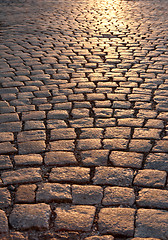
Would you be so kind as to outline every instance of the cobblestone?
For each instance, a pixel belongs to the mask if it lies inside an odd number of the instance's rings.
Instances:
[[[119,187],[106,187],[104,192],[104,196],[102,204],[106,206],[111,206],[109,205],[116,206],[121,206],[119,205],[126,206],[132,206],[134,204],[135,200],[135,195],[133,189],[129,188]]]
[[[136,176],[134,180],[134,184],[139,186],[154,187],[161,187],[165,185],[167,175],[165,171],[163,171],[146,169],[144,170],[139,170],[137,175]]]
[[[93,183],[95,184],[106,185],[126,186],[130,186],[132,183],[133,175],[133,171],[129,169],[120,168],[108,167],[97,167],[95,171],[95,175],[93,179]]]
[[[33,227],[38,229],[40,230],[49,228],[49,220],[51,211],[49,206],[43,203],[38,203],[40,204],[33,204],[35,205],[30,204],[16,205],[10,215],[9,220],[13,228],[20,230],[24,230],[29,229]]]
[[[70,206],[60,207],[56,208],[55,212],[57,216],[55,221],[55,225],[56,229],[61,229],[79,231],[90,231],[93,223],[95,211],[95,207],[91,206],[86,206],[82,205],[84,206]]]
[[[53,168],[51,172],[49,180],[53,182],[66,182],[81,183],[85,183],[89,182],[90,177],[89,172],[90,174],[90,169],[86,168],[78,167],[66,167],[60,168],[56,167],[58,168]]]
[[[150,207],[154,208],[167,209],[168,201],[168,191],[166,190],[154,189],[150,189],[144,188],[139,192],[139,196],[137,201],[138,206],[145,207]]]
[[[72,188],[72,190],[73,204],[77,204],[90,205],[100,204],[103,196],[103,189],[101,187],[97,186],[92,186],[86,185],[88,186],[73,185]]]
[[[72,200],[71,193],[70,185],[65,184],[53,183],[46,183],[38,186],[38,189],[36,195],[36,201],[39,202],[44,202],[46,203],[54,201],[60,202],[61,201],[68,201],[68,202]]]
[[[139,209],[137,213],[136,229],[135,236],[138,237],[149,237],[165,239],[166,240],[168,236],[167,221],[167,211],[162,210],[148,209]]]
[[[11,198],[10,193],[7,188],[0,188],[0,206],[1,210],[3,208],[9,207],[11,204]]]
[[[104,233],[110,233],[114,235],[121,235],[129,237],[133,236],[134,222],[134,218],[135,210],[130,208],[102,208],[99,214],[99,218],[98,222],[99,226],[99,230]],[[113,221],[110,220],[113,219]]]
[[[11,184],[24,183],[29,183],[41,181],[40,169],[38,168],[27,168],[25,169],[19,169],[19,170],[3,172],[1,176],[2,179],[5,185]]]
[[[9,229],[8,228],[8,220],[6,215],[4,211],[2,210],[0,210],[0,233],[7,233]]]
[[[167,0],[144,1],[140,0],[92,0],[74,1],[64,0],[60,1],[46,0],[8,1],[0,0],[0,128],[0,240],[19,239],[35,240],[42,239],[59,239],[80,240],[84,239],[141,240],[168,240],[167,208],[168,138],[168,75]]]
[[[30,184],[26,185],[20,185],[17,189],[15,196],[15,202],[18,203],[35,203],[35,191],[37,187],[35,184]]]

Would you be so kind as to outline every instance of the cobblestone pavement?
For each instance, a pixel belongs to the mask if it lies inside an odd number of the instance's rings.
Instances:
[[[81,240],[168,240],[168,185],[167,181],[168,163],[168,16],[168,0],[137,0],[131,1],[113,0],[40,0],[32,1],[0,0],[0,7],[0,227],[1,239],[24,240]]]

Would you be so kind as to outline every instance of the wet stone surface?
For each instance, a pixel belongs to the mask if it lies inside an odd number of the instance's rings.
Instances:
[[[168,53],[168,6],[166,0],[114,0],[71,0],[36,0],[17,1],[0,0],[1,9],[0,14],[0,240],[37,240],[140,240],[168,240],[168,185],[167,181],[168,175]]]

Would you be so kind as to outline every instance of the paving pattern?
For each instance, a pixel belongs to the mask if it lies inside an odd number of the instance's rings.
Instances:
[[[168,13],[167,0],[59,0],[0,0],[0,235],[0,239],[25,240],[129,240],[168,240],[168,183],[167,179],[168,165]]]

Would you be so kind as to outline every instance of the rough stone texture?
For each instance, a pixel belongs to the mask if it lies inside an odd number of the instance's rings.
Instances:
[[[101,231],[103,233],[110,233],[115,236],[116,235],[120,235],[129,237],[133,236],[134,230],[134,220],[135,210],[131,208],[104,208],[102,209],[101,209],[99,214],[98,225],[99,231]]]
[[[133,138],[150,139],[160,139],[160,135],[161,131],[160,129],[144,128],[135,128],[134,131]]]
[[[147,237],[159,238],[165,240],[168,238],[168,212],[164,210],[146,209],[139,209],[137,213],[136,222],[135,238],[136,237],[142,237],[149,238]]]
[[[7,141],[11,142],[9,141],[14,141],[14,137],[13,133],[9,132],[5,132],[4,134],[4,132],[0,132],[0,141],[3,142],[9,142]]]
[[[5,185],[11,184],[15,184],[28,183],[38,182],[42,180],[40,173],[40,169],[38,168],[24,168],[26,169],[21,169],[13,171],[3,172],[1,176],[2,180]]]
[[[168,171],[168,154],[164,153],[153,153],[149,154],[144,165],[144,168],[151,169],[155,169],[159,170]]]
[[[18,166],[25,166],[38,165],[42,165],[43,159],[41,155],[39,154],[29,154],[27,155],[15,155],[14,157],[15,165]]]
[[[80,206],[69,206],[57,207],[55,211],[56,215],[55,224],[56,229],[58,230],[65,229],[63,230],[82,231],[90,231],[93,223],[95,212],[95,207],[91,206],[86,206],[82,205]]]
[[[166,140],[158,140],[157,142],[156,140],[156,144],[153,148],[152,151],[155,152],[168,152],[168,141]]]
[[[101,147],[101,140],[99,139],[79,139],[81,140],[77,140],[77,149],[82,150],[98,149],[102,148]]]
[[[115,150],[126,150],[128,145],[128,140],[124,139],[104,139],[103,142],[103,147],[104,149]]]
[[[113,127],[109,128],[106,128],[105,134],[105,138],[118,138],[120,139],[129,138],[131,133],[131,128],[127,127]]]
[[[8,220],[6,215],[4,211],[2,210],[0,210],[0,233],[7,233],[8,231]]]
[[[60,140],[56,141],[50,142],[50,151],[61,151],[59,150],[68,151],[73,151],[75,147],[74,142],[74,140]]]
[[[9,142],[3,142],[5,143],[0,143],[0,154],[1,154],[16,153],[17,151],[17,150],[14,146],[14,145]]]
[[[27,185],[20,185],[17,190],[15,194],[15,202],[18,203],[35,203],[35,191],[37,187],[35,184],[31,184]]]
[[[49,180],[52,182],[66,182],[81,183],[85,183],[89,182],[90,178],[90,170],[89,168],[75,167],[56,167],[58,168],[53,168],[50,174]]]
[[[93,182],[94,184],[103,185],[108,185],[125,186],[130,186],[132,183],[133,175],[133,171],[129,169],[118,168],[108,167],[96,167],[95,174],[94,179],[93,177]]]
[[[80,137],[81,139],[85,139],[92,138],[90,139],[102,138],[103,136],[103,129],[101,128],[82,128],[81,131]]]
[[[54,151],[52,152],[48,152],[45,154],[44,161],[46,165],[50,165],[53,166],[51,165],[55,166],[53,165],[59,166],[72,165],[76,165],[77,163],[77,161],[73,152]]]
[[[18,143],[19,154],[28,154],[41,153],[45,151],[46,147],[45,141],[28,141],[24,142]]]
[[[135,200],[135,194],[133,189],[132,188],[116,187],[106,187],[104,191],[104,197],[102,203],[102,204],[106,206],[110,205],[117,206],[121,205],[128,206],[132,206],[134,204]]]
[[[155,189],[151,189],[145,188],[139,191],[138,199],[136,201],[137,205],[141,207],[156,208],[164,209],[168,209],[168,190]]]
[[[37,228],[28,230],[22,230],[14,236],[15,229],[9,223],[9,231],[0,235],[3,240],[22,239],[82,240],[89,237],[103,238],[105,233],[111,238],[115,234],[115,240],[129,240],[136,237],[121,233],[124,225],[118,225],[120,233],[113,234],[100,232],[98,228],[99,211],[105,207],[110,209],[125,208],[137,210],[146,209],[167,210],[168,136],[168,42],[167,34],[168,12],[167,0],[138,1],[117,0],[113,1],[107,0],[85,0],[81,1],[71,0],[61,0],[57,1],[45,0],[0,0],[0,188],[2,201],[0,207],[8,217],[17,204],[21,206],[24,204],[35,205],[46,202],[52,211],[49,223],[49,229],[43,230]],[[58,230],[53,226],[56,218],[55,209],[72,205],[97,208],[92,227],[85,234],[86,225],[79,230],[62,229]],[[132,232],[136,233],[135,218]],[[158,222],[158,228],[162,228],[162,221]],[[113,224],[112,217],[109,224]],[[151,221],[155,222],[155,216]],[[159,240],[166,240],[160,237]],[[52,187],[56,186],[52,192]]]
[[[109,150],[89,150],[87,151],[81,151],[80,156],[81,154],[81,159],[83,166],[106,166],[107,164],[108,157],[109,153]]]
[[[97,186],[92,186],[86,185],[88,186],[73,185],[72,188],[72,196],[73,200],[72,203],[75,204],[92,205],[96,204],[100,204],[103,197],[103,189],[101,187]]]
[[[136,140],[134,139],[130,141],[129,147],[130,151],[141,152],[149,152],[151,150],[152,146],[151,142],[149,141],[151,140]]]
[[[137,175],[136,176],[134,180],[134,185],[142,186],[147,187],[163,187],[165,185],[166,181],[166,179],[167,175],[165,171],[154,170],[150,170],[146,169],[147,170],[139,170]]]
[[[31,131],[25,131],[18,133],[17,137],[17,141],[20,142],[24,142],[36,140],[36,141],[41,140],[46,140],[46,135],[44,130],[33,130]]]
[[[50,202],[54,201],[58,202],[63,201],[71,201],[72,199],[70,185],[65,184],[53,183],[46,183],[39,185],[36,194],[36,201],[39,202]]]
[[[74,139],[76,138],[76,134],[74,130],[75,129],[70,128],[67,128],[63,129],[55,129],[51,130],[51,140],[55,140],[70,139]]]
[[[4,155],[0,155],[0,169],[9,169],[13,168],[12,162],[9,157],[10,156]]]
[[[11,204],[11,197],[10,193],[7,188],[0,188],[0,208],[9,207]]]
[[[29,204],[15,205],[15,206],[11,213],[9,217],[9,221],[13,228],[20,230],[35,229],[41,230],[44,229],[48,229],[49,227],[49,220],[51,212],[49,205],[42,203],[38,203],[40,204]]]
[[[143,159],[143,154],[132,152],[113,151],[112,151],[110,155],[110,160],[114,166],[121,167],[126,167],[137,168],[141,168]]]

